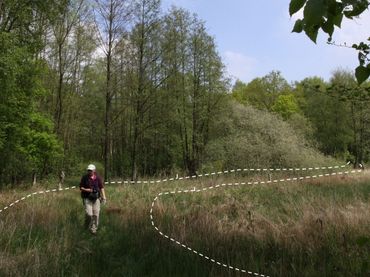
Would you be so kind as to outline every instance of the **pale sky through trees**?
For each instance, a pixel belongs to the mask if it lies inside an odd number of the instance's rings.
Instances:
[[[340,68],[352,70],[358,65],[357,54],[355,50],[326,44],[327,35],[320,33],[316,45],[303,34],[290,33],[298,16],[291,19],[288,14],[289,0],[265,0],[261,1],[239,0],[163,0],[164,10],[173,5],[184,8],[199,15],[206,23],[209,33],[214,36],[220,53],[227,67],[229,73],[234,79],[238,78],[246,82],[254,78],[263,76],[274,70],[280,70],[284,76],[289,82],[299,80],[312,76],[320,76],[327,80],[329,79],[333,70]],[[333,39],[336,43],[346,43],[350,45],[366,40],[370,34],[370,11],[365,11],[361,18],[351,21],[344,18],[341,29],[336,29]]]

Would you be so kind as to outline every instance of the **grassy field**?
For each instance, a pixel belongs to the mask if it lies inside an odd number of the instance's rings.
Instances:
[[[370,276],[370,174],[367,172],[343,177],[328,177],[309,181],[230,187],[196,193],[164,195],[154,204],[153,215],[158,228],[167,235],[216,260],[236,267],[271,276]],[[154,197],[160,192],[182,189],[197,189],[227,182],[261,180],[267,176],[249,175],[240,176],[231,175],[187,181],[162,183],[153,185],[107,185],[108,203],[102,210],[100,229],[97,236],[93,236],[83,229],[83,207],[77,190],[36,195],[13,206],[0,214],[0,276],[249,276],[208,261],[161,236],[152,228],[149,212]],[[39,187],[30,189],[2,190],[0,196],[0,209],[31,192],[43,189]],[[70,185],[77,183],[70,181]]]

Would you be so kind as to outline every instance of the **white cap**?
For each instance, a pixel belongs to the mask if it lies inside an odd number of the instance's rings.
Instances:
[[[95,171],[96,169],[95,165],[93,164],[89,164],[87,168],[87,170]]]

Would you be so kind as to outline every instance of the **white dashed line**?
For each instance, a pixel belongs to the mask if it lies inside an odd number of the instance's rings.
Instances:
[[[165,238],[179,245],[193,253],[220,266],[227,268],[232,269],[239,272],[245,273],[256,276],[265,277],[269,276],[260,273],[249,271],[245,269],[241,269],[233,266],[222,263],[213,258],[212,258],[191,248],[185,244],[165,234],[161,231],[159,231],[158,227],[155,225],[153,217],[153,208],[155,204],[159,199],[162,195],[175,194],[194,192],[195,188],[192,190],[183,190],[175,191],[160,193],[155,197],[152,203],[152,208],[150,209],[150,213],[151,223],[160,235]],[[247,185],[256,184],[275,183],[279,182],[305,180],[303,179],[317,178],[328,177],[336,175],[341,175],[348,174],[349,172],[337,172],[339,173],[323,174],[310,176],[306,176],[297,178],[290,178],[284,179],[254,182],[242,183],[230,183],[226,184],[224,183],[220,185],[219,184],[200,189],[195,192],[205,191],[213,189],[221,188],[227,186],[229,187],[233,185],[237,186],[241,185],[249,184]],[[362,172],[362,170],[352,170],[350,173],[358,173]]]

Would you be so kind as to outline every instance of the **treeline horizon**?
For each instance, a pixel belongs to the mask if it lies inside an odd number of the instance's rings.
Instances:
[[[126,177],[135,180],[142,175],[165,175],[184,171],[192,175],[204,170],[249,166],[302,166],[332,162],[336,159],[353,161],[355,165],[368,161],[370,155],[369,82],[358,86],[352,73],[344,70],[336,70],[328,83],[317,77],[310,77],[289,85],[279,71],[273,71],[248,83],[237,81],[233,84],[228,76],[213,37],[207,33],[206,23],[190,12],[176,7],[162,12],[160,0],[67,0],[23,1],[5,0],[0,3],[0,155],[0,185],[15,184],[57,175],[63,170],[69,176],[80,175],[88,163],[96,163],[107,181],[114,176]]]

